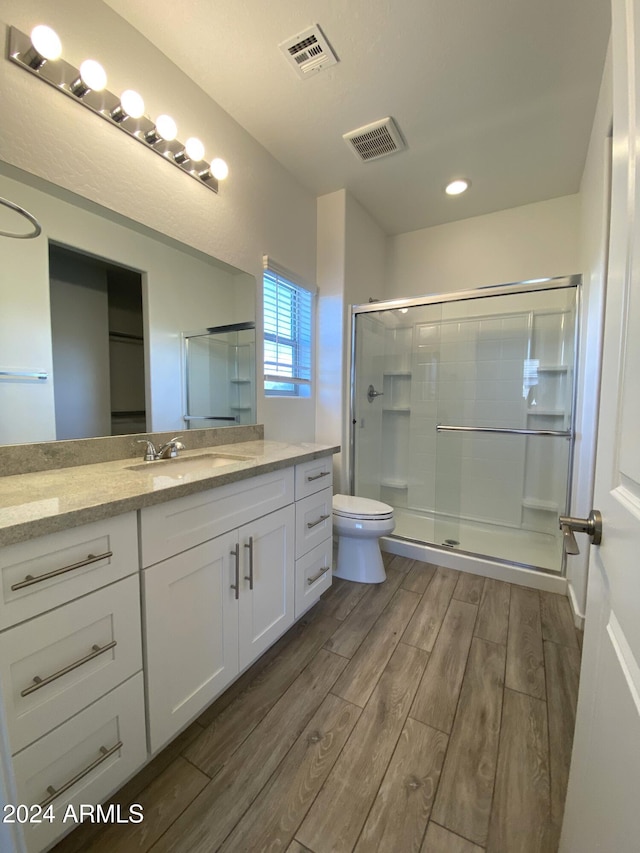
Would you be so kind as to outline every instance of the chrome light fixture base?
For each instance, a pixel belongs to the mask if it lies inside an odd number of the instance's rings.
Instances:
[[[146,116],[135,118],[128,116],[121,118],[121,99],[106,89],[99,91],[78,89],[77,82],[80,78],[80,70],[61,58],[54,61],[45,61],[34,68],[31,38],[12,25],[9,29],[8,58],[22,68],[50,85],[139,142],[206,188],[218,193],[218,180],[209,173],[209,164],[206,160],[175,159],[184,152],[184,144],[177,140],[166,141],[157,133],[154,122]]]

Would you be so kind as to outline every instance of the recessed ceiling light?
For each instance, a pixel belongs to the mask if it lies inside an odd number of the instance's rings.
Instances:
[[[445,192],[450,195],[458,195],[464,192],[468,189],[470,185],[470,181],[463,179],[458,179],[449,183],[445,188]]]

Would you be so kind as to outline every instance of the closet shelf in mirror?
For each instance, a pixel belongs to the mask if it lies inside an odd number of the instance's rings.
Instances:
[[[142,335],[139,335],[127,333],[123,333],[115,331],[109,331],[109,339],[119,339],[130,340],[134,341],[143,342],[144,339]]]
[[[230,380],[232,384],[251,384],[252,379],[247,379],[239,378],[237,379],[232,379]]]

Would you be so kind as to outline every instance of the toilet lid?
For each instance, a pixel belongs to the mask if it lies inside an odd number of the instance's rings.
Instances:
[[[382,502],[362,497],[338,494],[333,496],[333,512],[339,516],[351,518],[371,518],[382,519],[391,518],[393,514],[393,507]]]

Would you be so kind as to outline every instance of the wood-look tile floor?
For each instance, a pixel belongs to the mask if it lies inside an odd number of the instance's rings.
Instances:
[[[282,851],[289,853],[338,853],[378,851],[393,853],[556,853],[569,769],[580,663],[579,635],[575,632],[567,598],[385,554],[387,582],[372,586],[336,580],[324,598],[189,728],[118,792],[113,802],[143,804],[145,819],[140,825],[81,826],[55,848],[56,853],[133,853],[190,853]]]

